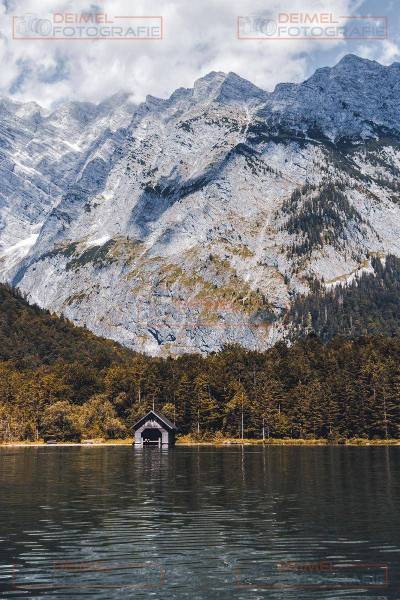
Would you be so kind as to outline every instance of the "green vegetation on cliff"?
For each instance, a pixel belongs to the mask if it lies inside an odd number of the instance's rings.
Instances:
[[[316,281],[313,293],[306,296],[299,296],[294,302],[286,317],[287,322],[294,325],[292,339],[302,337],[311,331],[315,332],[323,341],[328,341],[338,334],[354,337],[373,334],[400,335],[400,259],[389,254],[384,261],[376,257],[372,257],[371,264],[374,272],[364,272],[349,284],[345,285],[338,284],[327,291]]]

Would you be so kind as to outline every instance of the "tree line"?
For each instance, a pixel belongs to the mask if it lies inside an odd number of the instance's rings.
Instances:
[[[28,304],[16,291],[0,286],[0,338],[1,344],[0,377],[0,441],[37,440],[47,436],[65,440],[86,437],[120,438],[131,435],[132,425],[153,406],[176,423],[182,433],[190,433],[199,439],[215,436],[269,438],[326,438],[334,440],[354,437],[377,438],[398,438],[400,433],[400,337],[375,335],[352,338],[336,336],[326,344],[313,333],[289,346],[282,342],[263,352],[249,351],[239,346],[227,346],[219,352],[204,356],[193,354],[172,358],[151,357],[130,351]]]
[[[285,320],[291,331],[291,341],[314,331],[323,341],[328,341],[336,335],[346,335],[352,337],[382,333],[390,336],[400,334],[400,259],[392,255],[387,255],[384,260],[376,256],[370,257],[365,266],[370,267],[344,285],[339,282],[328,290],[316,280],[311,282],[312,292],[305,296],[298,296],[292,304],[286,316]]]

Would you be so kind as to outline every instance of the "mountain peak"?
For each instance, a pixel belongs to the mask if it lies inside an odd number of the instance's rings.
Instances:
[[[119,91],[108,97],[98,104],[97,107],[99,111],[107,111],[115,109],[116,107],[127,103],[133,105],[135,103],[129,99],[131,99],[131,93],[123,90],[119,90]]]
[[[226,99],[235,101],[248,100],[254,98],[263,98],[268,94],[266,92],[252,83],[233,72],[229,72],[224,81],[221,87],[221,95]]]
[[[213,98],[218,94],[219,90],[225,79],[227,77],[225,73],[212,71],[206,75],[196,80],[193,87],[193,99],[200,102],[208,99]]]
[[[234,102],[247,101],[253,98],[263,98],[266,94],[266,92],[240,76],[233,72],[226,73],[213,71],[196,81],[193,88],[193,98],[198,101],[211,100],[215,100],[223,102]]]
[[[364,58],[352,53],[347,53],[349,54],[344,55],[337,64],[336,66],[341,65],[351,65],[349,66],[361,65],[380,64],[376,62],[376,61]]]
[[[354,54],[346,54],[332,69],[340,69],[341,67],[345,67],[349,69],[369,69],[375,72],[390,72],[394,69],[399,69],[400,64],[399,62],[394,62],[389,65],[384,65],[376,61],[361,57]]]
[[[34,101],[26,102],[26,103],[15,101],[1,96],[0,101],[0,112],[4,111],[17,117],[23,120],[32,121],[36,121],[40,119],[46,112],[39,104]]]

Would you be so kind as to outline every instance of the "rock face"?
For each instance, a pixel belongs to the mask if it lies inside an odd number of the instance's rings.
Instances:
[[[295,293],[307,291],[315,277],[328,286],[351,279],[359,272],[370,268],[370,256],[400,255],[400,63],[387,67],[349,54],[334,67],[320,69],[303,84],[281,84],[270,94],[234,74],[212,73],[195,82],[193,89],[179,88],[166,100],[150,97],[136,107],[121,93],[98,105],[74,102],[65,104],[49,115],[34,103],[22,105],[5,99],[0,102],[0,278],[20,287],[28,299],[133,348],[153,354],[174,354],[193,351],[211,352],[232,341],[250,348],[265,348],[283,336],[290,325],[283,317]]]

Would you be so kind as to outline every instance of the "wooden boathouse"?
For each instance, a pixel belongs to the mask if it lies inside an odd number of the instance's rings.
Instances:
[[[173,446],[175,442],[175,435],[177,431],[177,427],[167,418],[154,410],[150,410],[149,412],[133,425],[134,441],[135,446],[151,446],[166,447]]]

